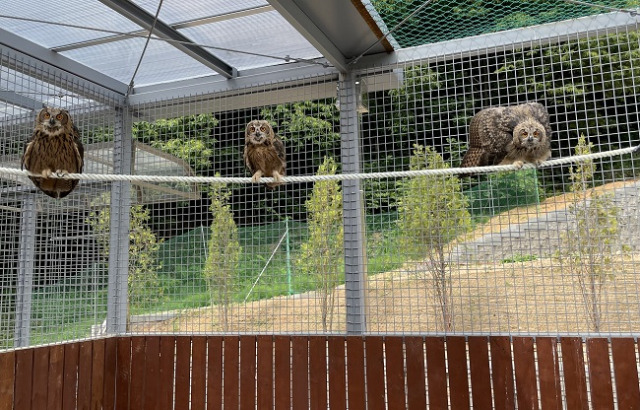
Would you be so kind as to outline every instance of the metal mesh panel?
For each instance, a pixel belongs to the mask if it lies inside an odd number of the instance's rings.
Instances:
[[[636,268],[638,207],[637,158],[627,151],[572,163],[581,135],[594,154],[638,145],[636,26],[611,26],[606,30],[595,20],[574,36],[557,25],[544,26],[544,38],[533,41],[520,32],[517,42],[499,46],[483,35],[465,44],[465,50],[441,55],[431,49],[414,48],[393,64],[364,68],[339,76],[292,78],[282,82],[262,82],[213,94],[183,95],[179,101],[160,98],[127,106],[107,92],[67,74],[3,52],[1,90],[12,94],[1,101],[2,168],[17,168],[40,100],[69,109],[84,138],[86,177],[70,197],[57,201],[43,196],[24,175],[2,173],[0,262],[4,271],[0,301],[2,347],[52,342],[111,333],[329,333],[600,334],[636,333],[640,325]],[[550,113],[552,159],[570,160],[516,170],[467,173],[458,166],[468,147],[469,121],[480,109],[536,101],[542,103]],[[286,183],[274,189],[250,181],[242,156],[246,124],[253,119],[268,119],[286,147]],[[112,174],[131,175],[115,182]],[[176,177],[158,181],[150,177]],[[423,170],[422,174],[398,174]]]
[[[371,4],[389,29],[397,28],[393,33],[393,38],[403,47],[410,47],[420,45],[525,27],[594,15],[638,6],[634,3],[626,0],[596,1],[551,0],[531,2],[511,1],[492,1],[478,0],[457,2],[443,1],[417,1],[401,2],[389,0],[370,0]],[[441,24],[444,20],[448,24]]]

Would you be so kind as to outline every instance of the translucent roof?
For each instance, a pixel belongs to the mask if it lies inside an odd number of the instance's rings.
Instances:
[[[322,57],[320,53],[276,11],[266,1],[246,0],[242,1],[178,0],[164,0],[158,10],[160,0],[134,0],[135,7],[129,10],[125,1],[87,2],[83,0],[66,0],[56,3],[55,8],[65,13],[51,13],[51,3],[40,0],[26,2],[22,0],[4,0],[0,27],[36,44],[55,51],[126,84],[130,83],[139,60],[145,51],[134,81],[137,86],[187,79],[212,74],[211,69],[174,46],[170,39],[156,35],[145,50],[148,28],[137,19],[151,21],[159,10],[157,24],[164,23],[207,52],[239,70],[283,63],[285,55],[306,59]],[[263,55],[272,55],[280,58],[270,58]],[[121,7],[130,11],[124,14]],[[132,15],[141,10],[140,16]]]

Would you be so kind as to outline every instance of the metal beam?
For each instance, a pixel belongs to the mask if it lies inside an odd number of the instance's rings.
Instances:
[[[153,34],[162,38],[176,40],[168,43],[202,64],[217,72],[227,78],[233,78],[237,76],[237,70],[203,48],[192,43],[191,40],[162,21],[158,19],[154,24],[155,17],[132,2],[125,0],[99,0],[104,4],[145,29],[146,30],[151,30],[153,26]]]
[[[63,84],[65,89],[76,94],[101,102],[109,101],[112,105],[114,101],[123,101],[128,87],[127,85],[115,79],[88,67],[80,63],[32,42],[10,32],[0,28],[0,63],[10,68],[45,82],[58,85]],[[81,80],[87,81],[92,84],[88,85]],[[102,87],[102,90],[97,89],[96,85]],[[43,63],[52,67],[43,67]],[[69,78],[66,82],[60,80]]]
[[[346,73],[348,70],[346,58],[338,48],[326,35],[299,7],[293,0],[269,0],[269,3],[309,42],[336,68],[342,73]]]
[[[273,6],[261,6],[248,8],[236,11],[232,13],[227,13],[204,17],[173,24],[170,27],[175,30],[200,26],[234,19],[263,13],[273,11]],[[119,41],[133,37],[145,36],[148,30],[138,30],[131,33],[111,35],[94,39],[69,44],[53,48],[53,51],[61,52],[71,50],[98,45]]]
[[[9,104],[23,108],[26,108],[35,111],[37,111],[43,108],[43,103],[27,97],[17,94],[12,91],[0,90],[0,101],[3,101]]]

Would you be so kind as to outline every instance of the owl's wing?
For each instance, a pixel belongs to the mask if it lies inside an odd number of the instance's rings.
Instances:
[[[251,144],[247,143],[246,141],[243,153],[243,157],[246,168],[248,169],[251,174],[255,173],[256,170],[254,165],[251,160],[250,150],[252,149]]]
[[[32,136],[27,142],[25,146],[23,154],[21,160],[21,169],[25,169],[26,167],[27,171],[30,167],[30,163],[32,155],[34,148],[34,137]]]
[[[286,164],[286,154],[284,145],[280,138],[276,135],[274,136],[273,145],[274,149],[275,149],[279,159],[281,160],[282,164],[282,170],[284,171]]]
[[[77,167],[78,173],[82,172],[84,163],[84,146],[83,146],[78,128],[73,124],[74,139],[74,143],[77,151],[77,158],[76,156],[77,163]]]

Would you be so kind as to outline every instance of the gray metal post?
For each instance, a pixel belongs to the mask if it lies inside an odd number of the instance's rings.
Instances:
[[[35,198],[33,195],[28,195],[22,202],[22,213],[21,217],[18,268],[17,297],[15,318],[14,347],[24,347],[29,346],[30,342],[31,309],[32,305],[32,289],[35,254],[35,241],[37,216]]]
[[[110,215],[109,262],[108,298],[106,332],[110,333],[123,334],[127,329],[128,305],[129,244],[130,211],[131,205],[131,184],[127,181],[114,181],[111,186],[110,207],[111,211]],[[121,174],[130,174],[132,169],[132,128],[131,113],[123,108],[119,108],[116,113],[114,132],[114,173]]]
[[[364,223],[362,213],[362,196],[360,180],[346,180],[342,182],[343,198],[344,253],[345,269],[346,307],[346,329],[348,334],[361,334],[366,331],[365,296],[365,287],[366,273],[364,237]],[[359,126],[357,108],[357,101],[358,97],[353,73],[340,74],[339,89],[341,148],[342,173],[360,173],[360,157]]]

